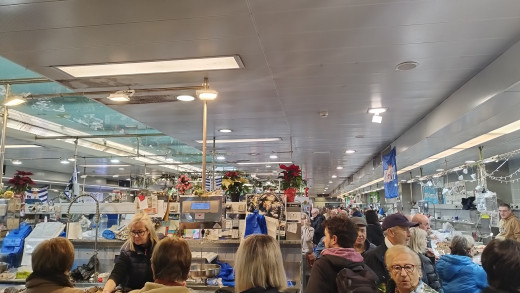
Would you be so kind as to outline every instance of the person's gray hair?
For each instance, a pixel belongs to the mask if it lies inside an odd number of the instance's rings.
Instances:
[[[317,208],[312,208],[311,213],[311,214],[314,213],[318,213],[321,211]]]
[[[474,240],[471,236],[467,235],[458,235],[454,236],[450,243],[450,248],[452,256],[453,255],[470,256],[469,250],[474,246]]]

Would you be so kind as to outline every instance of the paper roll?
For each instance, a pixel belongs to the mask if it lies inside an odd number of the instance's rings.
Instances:
[[[73,223],[68,223],[67,232],[68,230],[67,237],[69,239],[82,239],[82,231],[81,226],[79,222],[71,222]]]

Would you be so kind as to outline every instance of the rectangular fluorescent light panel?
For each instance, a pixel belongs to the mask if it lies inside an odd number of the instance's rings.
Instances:
[[[215,143],[239,143],[258,142],[266,142],[281,141],[281,138],[253,138],[251,139],[217,139],[216,138]],[[206,140],[206,143],[211,143],[214,141],[212,140]],[[195,142],[199,143],[203,143],[203,140],[198,140]]]
[[[171,60],[144,62],[119,63],[101,64],[78,65],[72,66],[55,66],[60,70],[65,72],[74,77],[114,76],[125,75],[160,73],[180,72],[199,71],[214,70],[233,69],[244,68],[243,64],[237,54],[232,56],[214,57]]]
[[[125,164],[121,164],[117,165],[113,164],[100,164],[96,165],[94,164],[88,165],[88,164],[86,165],[79,165],[79,167],[86,167],[90,168],[103,167],[127,167],[131,165]]]
[[[27,144],[29,145],[5,145],[5,148],[13,149],[24,148],[35,148],[40,147],[42,146],[31,144]]]
[[[279,164],[292,164],[292,162],[291,161],[287,161],[283,162],[284,161],[276,162],[270,161],[272,162],[239,162],[235,164],[240,165],[262,165]]]

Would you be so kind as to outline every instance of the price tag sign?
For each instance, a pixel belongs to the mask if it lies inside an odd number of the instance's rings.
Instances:
[[[204,220],[205,218],[205,213],[195,213],[195,219],[198,220]]]

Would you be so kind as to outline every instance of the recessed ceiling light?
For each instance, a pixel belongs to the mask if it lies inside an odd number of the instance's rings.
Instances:
[[[219,132],[224,133],[230,133],[233,131],[230,129],[220,129]]]
[[[344,153],[348,154],[352,154],[356,152],[355,150],[346,150],[346,152]]]
[[[435,172],[441,172],[445,170],[441,168],[440,168],[435,170],[437,171]]]
[[[178,97],[177,95],[177,100],[181,101],[185,101],[186,102],[195,100],[195,97],[190,95],[179,95]]]
[[[419,175],[414,176],[417,178],[418,178],[422,177]]]
[[[271,156],[270,154],[270,159],[276,159],[279,157],[277,155],[273,154]]]
[[[223,156],[217,156],[216,159],[219,160],[225,160],[225,157]]]
[[[12,164],[15,165],[21,165],[22,163],[22,161],[18,160],[12,160]]]
[[[131,179],[132,178],[127,178],[125,179],[130,181]]]
[[[119,163],[120,161],[120,160],[116,158],[113,158],[109,161],[112,163]]]
[[[71,164],[69,163],[71,162],[66,159],[60,159],[60,163],[63,164]]]
[[[239,56],[234,54],[234,56],[212,57],[187,59],[169,60],[165,60],[146,62],[119,63],[82,65],[68,66],[56,66],[56,68],[69,74],[75,77],[113,76],[124,75],[159,73],[180,72],[231,69],[236,69],[244,67]]]
[[[219,143],[239,143],[258,142],[268,142],[281,141],[281,138],[277,137],[278,138],[262,138],[242,139],[222,139],[210,140],[206,140],[207,143],[214,143],[212,142]],[[195,142],[199,143],[203,143],[203,141],[202,140],[198,140]]]
[[[344,168],[341,166],[337,166],[336,168],[337,170],[341,170]]]
[[[334,182],[332,181],[327,182],[330,184],[331,184]]]
[[[476,162],[473,160],[468,160],[464,162],[467,164],[471,164]]]
[[[173,162],[174,161],[173,157],[169,156],[168,156],[164,159],[168,162]]]
[[[337,175],[332,175],[331,178],[337,178]]]
[[[118,178],[120,176],[116,174],[117,175],[113,175],[113,178]]]
[[[123,167],[119,167],[118,170],[122,171],[125,170]]]
[[[268,168],[271,168],[271,165],[267,165],[264,167]]]
[[[397,65],[396,68],[397,71],[405,71],[415,69],[419,64],[418,62],[414,61],[406,61]]]
[[[70,157],[66,159],[71,162],[73,162],[77,160],[73,157]]]

